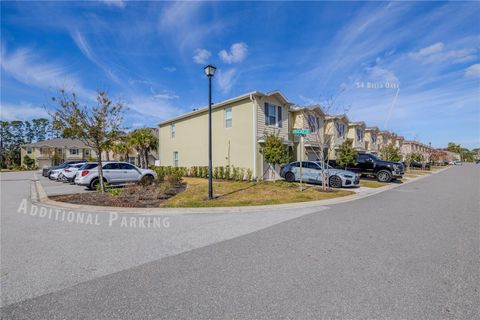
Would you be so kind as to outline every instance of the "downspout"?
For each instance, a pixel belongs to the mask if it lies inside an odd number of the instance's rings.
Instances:
[[[257,128],[257,124],[256,101],[252,94],[250,94],[250,100],[252,101],[253,109],[253,126],[252,124],[253,132],[253,179],[256,180],[257,176],[257,163],[256,158],[257,152],[257,148],[256,144],[257,144],[256,138]]]

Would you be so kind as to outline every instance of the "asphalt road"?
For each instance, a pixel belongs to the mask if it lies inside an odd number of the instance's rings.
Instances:
[[[3,319],[324,319],[478,319],[480,312],[480,249],[480,165],[463,165],[389,191],[356,201],[335,205],[321,211],[288,218],[279,223],[271,223],[270,227],[148,262],[7,305],[1,309]],[[4,259],[12,259],[11,252],[4,257],[3,242],[13,236],[15,217],[8,215],[4,218],[4,188],[2,188],[2,283]],[[51,236],[54,240],[61,241],[69,237],[69,232]],[[20,247],[30,243],[20,242],[18,259],[24,254]],[[10,228],[5,239],[4,233],[5,224]],[[100,251],[103,246],[95,239]],[[151,247],[164,246],[155,242]],[[123,258],[109,254],[108,258]],[[21,232],[22,226],[17,226],[17,231]],[[124,233],[126,239],[132,234]],[[151,254],[144,250],[143,255]]]

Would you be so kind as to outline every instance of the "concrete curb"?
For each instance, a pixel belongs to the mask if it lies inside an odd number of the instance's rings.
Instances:
[[[387,186],[378,188],[374,188],[348,196],[337,198],[322,200],[274,205],[248,206],[242,207],[216,207],[194,208],[134,208],[112,207],[72,204],[49,199],[35,173],[35,181],[33,181],[31,191],[31,199],[33,203],[56,209],[61,209],[78,210],[84,212],[93,212],[97,213],[102,212],[112,212],[130,214],[155,215],[176,214],[218,213],[242,213],[268,211],[275,209],[280,210],[306,208],[312,208],[333,205],[358,200],[378,194],[422,179],[431,175],[445,171],[452,167],[448,167],[434,172],[410,179],[401,184],[391,184]]]

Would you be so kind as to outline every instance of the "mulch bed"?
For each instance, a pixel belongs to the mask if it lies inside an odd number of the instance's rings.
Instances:
[[[107,192],[103,193],[92,191],[93,192],[65,195],[51,196],[50,199],[57,201],[83,205],[122,207],[138,207],[145,208],[160,207],[168,199],[182,192],[186,189],[186,183],[181,182],[171,186],[167,183],[154,184],[146,186],[138,185],[130,185],[120,189],[116,188],[114,192],[118,194],[114,194]]]

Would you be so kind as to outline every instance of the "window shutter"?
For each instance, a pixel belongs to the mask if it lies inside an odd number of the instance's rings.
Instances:
[[[277,120],[278,124],[278,127],[282,127],[282,107],[278,106],[278,116]]]
[[[265,115],[265,125],[268,125],[269,123],[269,110],[268,112],[269,107],[268,103],[265,103],[264,105],[265,113],[264,111]]]

